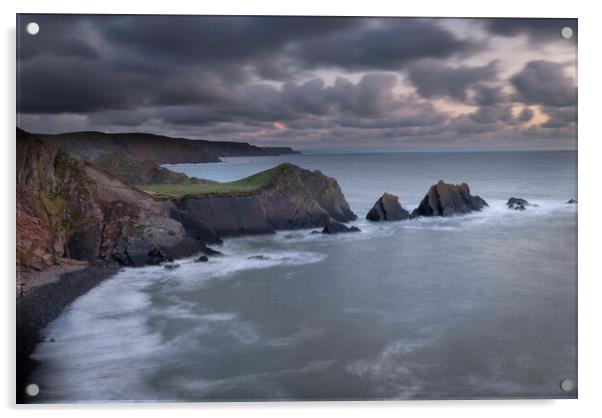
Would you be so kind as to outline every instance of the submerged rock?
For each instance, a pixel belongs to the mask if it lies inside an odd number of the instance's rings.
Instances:
[[[385,221],[395,221],[408,219],[410,215],[409,212],[402,207],[399,202],[399,197],[395,195],[387,193],[384,193],[376,202],[373,207],[366,216],[366,219],[374,222]]]
[[[173,264],[167,264],[163,267],[167,270],[172,270],[176,269],[180,267],[180,264],[176,264],[172,263]]]
[[[506,203],[507,207],[510,209],[524,211],[522,210],[526,210],[526,207],[531,205],[527,200],[520,198],[511,197]]]
[[[458,185],[445,183],[441,180],[435,185],[431,186],[429,190],[417,208],[412,211],[411,218],[422,216],[426,217],[441,216],[446,217],[461,214],[465,214],[475,211],[479,211],[484,207],[488,206],[487,202],[479,196],[474,196],[470,194],[469,186],[465,183]]]
[[[360,232],[359,228],[352,226],[353,227],[348,227],[332,218],[330,218],[322,231],[323,234],[334,234],[341,233],[356,232]]]
[[[262,255],[254,255],[256,256],[251,256],[246,259],[253,260],[269,260],[270,258],[266,256]]]
[[[517,198],[511,197],[507,202],[506,204],[509,209],[519,210],[521,211],[526,210],[527,206],[537,207],[538,205],[521,198]]]
[[[572,198],[565,203],[569,204],[576,204],[579,202],[575,199]]]
[[[199,257],[194,261],[197,262],[208,262],[209,260],[209,258],[205,255],[203,255]]]

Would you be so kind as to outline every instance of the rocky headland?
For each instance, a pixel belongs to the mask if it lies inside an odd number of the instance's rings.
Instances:
[[[72,132],[54,135],[48,134],[34,134],[39,138],[50,144],[53,144],[82,159],[93,160],[105,154],[117,152],[124,154],[131,158],[143,160],[150,160],[160,164],[169,163],[191,163],[220,162],[220,157],[239,156],[266,156],[299,153],[288,147],[260,147],[245,143],[221,141],[213,141],[170,137],[144,133],[114,133],[92,132]]]

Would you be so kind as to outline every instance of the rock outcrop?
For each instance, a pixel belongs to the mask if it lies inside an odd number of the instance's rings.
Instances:
[[[261,180],[256,189],[241,192],[217,193],[202,195],[190,195],[171,199],[180,215],[184,224],[197,222],[208,227],[210,231],[203,231],[212,233],[219,237],[249,234],[271,233],[277,230],[323,227],[331,217],[340,223],[358,219],[351,210],[337,182],[318,171],[309,171],[291,164],[286,163],[252,176]]]
[[[579,202],[575,199],[572,198],[570,199],[565,203],[570,204],[576,204]]]
[[[465,183],[458,185],[444,183],[441,179],[437,184],[431,186],[429,190],[417,208],[412,211],[411,218],[422,216],[426,217],[441,216],[445,217],[469,213],[475,211],[479,211],[488,205],[482,198],[470,194],[469,186]]]
[[[526,200],[521,198],[519,198],[511,197],[506,203],[507,207],[510,209],[516,210],[523,211],[529,206],[538,206],[533,204],[532,204]]]
[[[97,170],[87,163],[76,159],[59,148],[45,142],[17,128],[17,272],[42,270],[61,263],[64,259],[80,260],[95,264],[117,261],[123,264],[137,266],[192,254],[202,249],[202,244],[186,234],[183,225],[169,217],[170,208],[166,202],[157,201],[145,193],[125,185],[113,177]]]
[[[385,221],[395,221],[408,219],[410,215],[409,212],[402,207],[399,202],[399,197],[385,192],[376,202],[373,207],[366,216],[366,219],[374,222]]]
[[[341,233],[360,232],[360,229],[354,226],[350,227],[347,226],[342,223],[338,222],[332,218],[330,218],[322,231],[323,234],[336,234]]]

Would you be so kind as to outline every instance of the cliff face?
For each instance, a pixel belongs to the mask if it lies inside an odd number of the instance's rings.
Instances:
[[[72,157],[62,150],[18,129],[17,134],[17,271],[22,272],[42,270],[62,262],[66,258],[87,261],[91,263],[117,261],[127,265],[140,265],[159,260],[163,257],[180,256],[198,251],[199,244],[185,234],[182,224],[169,218],[169,204],[156,201],[146,194],[123,184],[116,179],[93,168],[88,164]]]
[[[155,163],[136,161],[128,165],[127,156],[119,155],[103,159],[105,172],[90,163],[75,158],[61,149],[23,131],[17,129],[17,268],[19,272],[38,271],[73,259],[94,263],[118,262],[123,265],[139,266],[190,255],[205,249],[204,244],[221,242],[221,237],[246,234],[270,233],[277,230],[322,227],[333,221],[344,222],[356,219],[336,181],[318,171],[309,171],[290,164],[284,164],[231,184],[192,179],[157,167]],[[167,190],[191,190],[196,192],[168,198],[153,196],[122,182],[110,173],[119,175],[127,182],[162,181]]]
[[[295,153],[292,149],[283,147],[279,148],[272,147],[266,148],[257,147],[246,143],[193,140],[182,138],[172,138],[158,135],[139,133],[75,132],[55,135],[41,134],[36,135],[48,143],[53,144],[83,159],[93,160],[104,154],[118,152],[139,160],[150,160],[160,164],[175,163],[195,163],[216,162],[220,161],[219,156],[240,156],[277,155]]]
[[[269,179],[255,190],[242,193],[193,195],[172,199],[177,208],[188,216],[204,224],[218,235],[225,236],[247,234],[268,233],[279,230],[322,227],[332,218],[343,223],[357,218],[351,210],[337,182],[318,171],[309,171],[290,164],[283,164],[272,169],[257,175]]]

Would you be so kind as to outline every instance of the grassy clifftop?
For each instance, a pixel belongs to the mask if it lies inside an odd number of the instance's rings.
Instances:
[[[295,169],[294,165],[288,163],[284,163],[270,169],[260,172],[239,180],[230,182],[201,183],[161,184],[140,185],[136,186],[141,190],[154,196],[178,198],[186,196],[223,195],[252,193],[269,184],[274,180],[287,171],[291,171]]]

